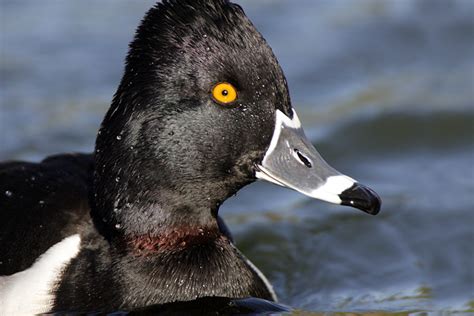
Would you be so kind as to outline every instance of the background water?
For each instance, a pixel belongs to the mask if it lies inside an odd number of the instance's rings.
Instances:
[[[351,209],[313,200],[294,192],[265,183],[252,184],[225,204],[220,211],[234,231],[239,246],[271,280],[282,302],[309,311],[474,311],[474,0],[349,0],[327,1],[240,0],[239,2],[273,48],[287,76],[293,100],[308,134],[323,156],[336,168],[376,189],[383,198],[383,210],[376,218]],[[91,151],[97,129],[120,79],[127,46],[140,19],[154,1],[93,0],[75,1],[44,0],[40,1],[1,0],[0,13],[1,33],[0,84],[0,159],[38,160],[47,155],[67,151]]]

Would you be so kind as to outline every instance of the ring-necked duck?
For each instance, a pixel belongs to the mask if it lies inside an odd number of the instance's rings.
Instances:
[[[353,206],[375,215],[380,209],[380,199],[373,191],[330,167],[306,138],[297,115],[291,104],[285,77],[272,51],[239,6],[224,0],[166,0],[151,9],[142,21],[130,46],[123,78],[97,135],[95,154],[67,154],[50,157],[39,163],[7,162],[0,165],[0,285],[1,311],[8,313],[36,313],[52,311],[96,311],[127,310],[150,305],[208,297],[242,298],[253,297],[275,301],[276,297],[271,286],[262,273],[239,252],[218,213],[219,206],[241,188],[259,178],[300,191],[308,196],[334,203]]]

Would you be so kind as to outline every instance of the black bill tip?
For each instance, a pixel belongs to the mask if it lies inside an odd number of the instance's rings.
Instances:
[[[341,201],[341,205],[351,206],[361,210],[369,214],[374,215],[378,214],[380,210],[381,206],[381,200],[379,196],[371,189],[356,182],[353,186],[339,194]]]

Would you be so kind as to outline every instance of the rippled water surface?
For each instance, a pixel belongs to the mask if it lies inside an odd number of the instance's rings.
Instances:
[[[220,211],[234,231],[239,246],[271,280],[282,302],[307,311],[376,311],[393,312],[416,311],[474,311],[474,0],[340,0],[336,1],[290,0],[254,1],[238,0],[273,48],[288,78],[293,100],[308,134],[324,157],[336,168],[379,191],[384,203],[382,211],[376,218],[351,209],[312,200],[295,192],[264,183],[252,184],[226,203]],[[1,0],[0,117],[0,159],[38,160],[46,155],[67,151],[91,151],[97,129],[120,79],[127,47],[138,21],[154,1],[63,1],[51,0],[35,1]]]

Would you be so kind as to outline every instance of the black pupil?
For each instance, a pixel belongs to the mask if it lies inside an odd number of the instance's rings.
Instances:
[[[222,93],[223,96],[227,96],[229,94],[228,90],[223,90]]]

